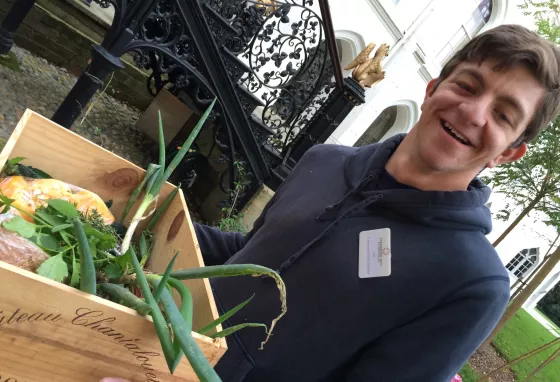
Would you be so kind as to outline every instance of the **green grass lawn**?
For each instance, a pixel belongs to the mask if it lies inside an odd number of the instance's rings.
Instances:
[[[475,382],[479,380],[480,376],[473,370],[471,366],[468,363],[463,366],[464,367],[460,370],[459,374],[464,382]]]
[[[522,308],[521,308],[498,335],[493,342],[501,356],[505,359],[509,361],[556,338]],[[516,376],[516,380],[521,381],[543,362],[560,345],[556,345],[551,348],[545,350],[532,357],[513,366],[512,369]],[[529,381],[551,382],[556,381],[560,381],[560,357],[543,369],[534,377]]]

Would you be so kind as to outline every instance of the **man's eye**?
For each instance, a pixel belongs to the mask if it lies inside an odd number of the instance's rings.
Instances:
[[[499,119],[504,122],[508,124],[512,124],[511,123],[508,117],[503,113],[497,110],[496,113]]]
[[[473,91],[472,87],[465,83],[459,82],[457,82],[457,86],[458,86],[462,89],[470,93],[473,93]]]

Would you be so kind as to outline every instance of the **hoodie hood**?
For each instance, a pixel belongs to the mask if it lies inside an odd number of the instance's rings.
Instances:
[[[384,190],[374,190],[374,182],[385,170],[385,165],[407,134],[398,134],[379,144],[364,146],[348,158],[345,168],[345,180],[349,189],[358,190],[363,198],[369,198],[375,195],[381,195],[380,200],[375,204],[380,204],[409,219],[424,225],[449,229],[479,231],[486,235],[492,231],[492,219],[490,210],[485,204],[489,199],[492,190],[476,177],[465,191],[423,191],[411,188]]]

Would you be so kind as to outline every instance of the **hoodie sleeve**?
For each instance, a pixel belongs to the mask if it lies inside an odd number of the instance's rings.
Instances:
[[[223,232],[217,228],[197,223],[193,224],[202,255],[206,266],[215,265],[222,265],[245,246],[250,239],[260,228],[264,223],[266,214],[269,208],[273,205],[282,186],[278,190],[271,199],[265,206],[262,212],[256,220],[251,231],[244,235],[238,232]]]
[[[222,265],[245,246],[252,236],[262,227],[265,222],[267,212],[275,203],[284,188],[290,183],[297,171],[296,170],[300,169],[308,158],[313,156],[316,151],[321,150],[328,145],[321,144],[312,147],[305,153],[288,176],[280,185],[259,216],[254,223],[252,230],[245,235],[237,232],[223,232],[216,228],[197,223],[193,223],[205,265]]]
[[[509,281],[502,277],[495,277],[464,288],[438,306],[405,325],[391,331],[369,344],[362,352],[346,377],[346,382],[393,381],[398,382],[411,381],[449,382],[487,337],[500,319],[507,305],[509,298]]]

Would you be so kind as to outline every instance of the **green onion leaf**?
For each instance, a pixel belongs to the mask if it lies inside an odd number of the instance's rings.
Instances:
[[[154,298],[156,302],[159,302],[163,289],[167,286],[167,281],[169,278],[170,274],[173,269],[173,266],[179,253],[180,252],[177,252],[168,265],[158,285],[158,286],[154,292]]]
[[[91,243],[89,243],[82,224],[78,217],[72,220],[76,232],[76,236],[78,243],[78,247],[80,255],[80,290],[92,294],[96,295],[96,270],[94,265],[93,256],[90,247]]]
[[[150,164],[147,169],[144,177],[141,182],[137,187],[132,193],[129,198],[121,216],[120,222],[122,225],[133,205],[144,188],[144,187],[148,181],[152,176],[160,167],[160,165]]]
[[[72,274],[70,284],[73,287],[77,288],[79,284],[80,278],[80,269],[79,264],[76,260],[75,252],[73,248],[72,250]]]
[[[166,162],[166,158],[164,136],[163,126],[161,112],[162,111],[158,110],[158,131],[159,153],[159,164],[161,168],[165,168]]]
[[[102,283],[98,285],[100,289],[108,294],[121,304],[136,310],[140,315],[146,315],[150,313],[151,309],[149,305],[143,300],[139,298],[128,290],[128,289],[120,285],[109,283]]]
[[[219,338],[227,336],[239,330],[249,327],[264,327],[266,333],[267,329],[267,328],[265,324],[259,323],[245,323],[237,325],[225,329],[221,331],[211,335],[208,336],[211,338]]]
[[[175,189],[170,193],[164,202],[156,211],[152,217],[146,229],[151,232],[155,226],[163,214],[164,214],[181,187],[181,183],[179,183]]]
[[[239,311],[253,299],[254,295],[249,298],[236,306],[215,320],[206,325],[197,332],[201,334],[205,334],[225,321]]]

